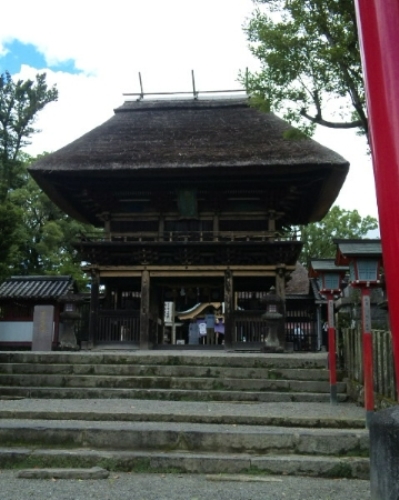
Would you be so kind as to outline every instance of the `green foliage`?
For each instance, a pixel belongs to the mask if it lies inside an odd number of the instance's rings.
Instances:
[[[39,188],[33,179],[28,174],[26,166],[34,160],[21,150],[29,143],[29,139],[36,131],[33,126],[36,115],[49,103],[58,99],[57,88],[48,88],[45,74],[37,75],[35,81],[30,80],[14,82],[9,73],[0,74],[0,280],[14,274],[63,274],[72,275],[80,285],[85,284],[85,278],[80,269],[80,260],[72,244],[77,238],[79,234],[94,231],[92,227],[81,224],[61,212]]]
[[[9,260],[13,254],[13,249],[14,251],[17,235],[17,230],[22,220],[22,210],[10,202],[5,202],[0,205],[0,279],[8,276],[9,274],[8,264]]]
[[[80,267],[80,259],[72,245],[82,234],[95,231],[94,227],[77,222],[68,216],[57,207],[37,185],[35,181],[29,176],[25,169],[24,182],[20,188],[13,190],[10,196],[10,204],[20,208],[21,216],[20,221],[14,232],[13,254],[8,259],[8,266],[13,269],[14,274],[47,274],[55,275],[59,274],[72,275],[79,285],[83,286],[86,282]]]
[[[266,102],[266,108],[297,124],[309,136],[317,124],[335,128],[357,128],[367,134],[368,126],[365,105],[365,95],[362,74],[354,5],[353,0],[253,0],[258,6],[245,28],[252,52],[261,63],[261,69],[258,73],[241,74],[240,79],[246,86],[249,93],[257,95],[255,100],[260,107],[262,99]],[[324,114],[329,114],[328,119],[324,119]]]
[[[324,218],[322,221],[304,226],[300,226],[301,238],[303,242],[303,249],[301,255],[300,260],[304,265],[309,266],[311,259],[326,258],[334,258],[336,254],[336,246],[333,242],[334,239],[359,238],[364,238],[369,231],[378,228],[378,222],[374,217],[368,216],[362,218],[356,209],[352,211],[343,209],[338,206],[334,206]]]
[[[0,203],[5,201],[11,191],[21,185],[24,171],[20,154],[23,147],[29,144],[29,139],[35,131],[33,126],[37,113],[49,103],[57,100],[58,92],[55,87],[49,88],[46,82],[46,77],[45,73],[36,75],[35,81],[29,79],[25,81],[19,80],[14,82],[10,74],[6,72],[0,75]]]
[[[294,128],[285,131],[283,134],[284,139],[289,140],[300,140],[304,139],[308,137],[304,132],[298,129]]]

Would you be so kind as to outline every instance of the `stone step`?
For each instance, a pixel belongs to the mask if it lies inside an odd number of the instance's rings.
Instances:
[[[67,375],[19,374],[8,375],[0,374],[0,386],[29,386],[33,388],[39,387],[82,388],[107,388],[156,389],[161,389],[201,391],[272,391],[295,392],[317,392],[321,393],[330,391],[329,382],[325,381],[263,379],[244,379],[169,377],[146,377],[140,376],[132,377],[89,375]],[[339,393],[344,393],[346,389],[346,383],[338,382],[336,386]]]
[[[127,422],[131,421],[152,422],[176,422],[240,425],[254,425],[288,427],[355,429],[365,429],[365,414],[364,409],[348,402],[335,405],[328,403],[261,403],[197,402],[118,399],[60,399],[56,400],[34,399],[20,399],[18,400],[2,400],[0,406],[0,419],[73,420]]]
[[[170,377],[213,378],[231,378],[281,380],[302,380],[329,381],[329,370],[317,368],[313,369],[283,368],[243,368],[219,366],[208,366],[160,365],[130,364],[126,365],[120,364],[65,364],[59,363],[55,364],[49,363],[9,363],[0,365],[0,374],[27,374],[76,375],[145,376]]]
[[[45,420],[63,420],[67,418],[71,420],[104,421],[139,422],[160,422],[214,424],[237,425],[275,426],[284,427],[323,428],[341,429],[345,428],[360,429],[365,429],[365,423],[363,418],[355,419],[313,418],[296,416],[290,417],[285,416],[279,417],[273,416],[233,415],[199,415],[172,413],[165,414],[133,413],[128,412],[115,414],[111,412],[75,412],[71,411],[66,414],[55,411],[26,411],[4,410],[0,410],[0,419],[22,419]]]
[[[331,399],[329,393],[282,391],[258,391],[192,390],[164,389],[148,389],[96,388],[80,387],[68,388],[62,387],[0,386],[0,398],[17,398],[76,399],[100,399],[119,398],[179,401],[218,401],[259,402],[327,402]],[[346,393],[337,393],[337,402],[344,402],[348,399]]]
[[[348,456],[367,457],[369,453],[369,437],[367,429],[314,429],[256,426],[242,425],[238,426],[221,424],[217,425],[205,424],[159,422],[103,422],[58,420],[12,420],[2,419],[0,423],[0,441],[4,447],[56,448],[63,447],[68,449],[81,448],[101,450],[176,452],[251,454],[291,454],[329,456]]]
[[[197,366],[238,368],[295,369],[327,369],[327,358],[326,353],[260,354],[227,352],[222,354],[210,352],[205,354],[178,353],[149,351],[145,354],[141,351],[120,353],[110,352],[81,352],[76,353],[70,352],[51,352],[47,353],[29,352],[0,352],[0,365],[9,363],[58,364],[126,365],[185,366]]]
[[[4,448],[0,449],[0,468],[7,469],[12,468],[37,467],[93,467],[100,466],[111,471],[130,472],[156,472],[160,473],[173,472],[217,474],[222,473],[292,475],[331,478],[369,479],[369,462],[367,458],[357,457],[342,457],[295,455],[261,456],[246,454],[235,455],[231,454],[214,453],[144,452],[77,450],[17,448]]]

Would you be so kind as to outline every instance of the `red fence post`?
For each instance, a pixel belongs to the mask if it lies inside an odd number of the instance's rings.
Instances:
[[[328,347],[329,351],[328,356],[329,369],[330,385],[330,400],[331,404],[337,404],[337,387],[336,364],[336,332],[334,324],[334,297],[332,293],[328,293],[327,296],[328,320]]]
[[[370,419],[374,411],[374,390],[373,367],[373,350],[372,343],[371,322],[370,299],[370,288],[362,287],[361,289],[362,305],[362,335],[363,355],[364,377],[364,405],[366,413],[366,421],[367,427],[369,427]]]
[[[398,266],[399,244],[399,204],[398,200],[399,184],[399,0],[355,0],[361,47],[362,60],[365,79],[373,163],[380,225],[384,267],[388,294],[390,321],[392,336],[397,386],[399,391],[399,310],[396,306],[399,301],[399,279]]]

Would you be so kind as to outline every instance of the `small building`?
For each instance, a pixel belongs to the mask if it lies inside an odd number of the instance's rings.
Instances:
[[[60,332],[60,315],[63,307],[64,297],[70,292],[75,291],[74,281],[71,276],[13,276],[0,284],[0,349],[30,348],[32,343],[34,310],[35,306],[42,305],[54,305],[53,332],[53,345],[57,345]]]
[[[248,98],[224,98],[207,95],[207,97],[126,100],[111,119],[60,150],[45,156],[30,167],[30,173],[51,199],[70,215],[81,221],[103,228],[103,235],[84,238],[75,244],[92,278],[91,286],[89,343],[94,346],[108,345],[147,349],[162,348],[165,340],[164,306],[172,301],[176,311],[185,311],[199,303],[224,302],[224,344],[226,348],[242,347],[243,336],[239,334],[235,323],[239,305],[238,295],[268,292],[272,286],[285,303],[285,284],[296,265],[302,245],[290,227],[320,220],[328,211],[338,194],[348,172],[348,162],[336,153],[305,137],[288,124],[271,113],[263,113],[251,106]],[[252,340],[259,343],[263,332],[259,329]]]

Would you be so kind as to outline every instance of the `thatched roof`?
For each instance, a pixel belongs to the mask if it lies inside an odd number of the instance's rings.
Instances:
[[[58,151],[42,159],[33,166],[31,171],[92,170],[131,170],[183,168],[210,168],[219,166],[239,167],[253,165],[268,167],[289,165],[326,164],[347,167],[347,162],[337,154],[309,139],[298,140],[286,138],[292,126],[270,113],[262,113],[248,106],[248,100],[225,100],[143,101],[127,102],[115,111],[115,115],[105,123]]]
[[[308,273],[305,267],[301,263],[297,262],[295,269],[291,274],[290,279],[287,284],[286,289],[286,295],[298,295],[307,296],[309,293],[309,278]]]
[[[307,174],[321,180],[319,191],[315,193],[312,186],[309,193],[314,199],[317,209],[312,208],[311,220],[316,220],[325,215],[338,194],[348,171],[348,162],[334,152],[307,138],[299,138],[295,130],[287,123],[270,113],[264,113],[249,106],[248,99],[209,99],[203,100],[163,100],[126,102],[116,110],[114,116],[103,124],[61,149],[39,160],[30,167],[29,171],[45,191],[56,201],[70,212],[79,212],[80,208],[63,193],[62,184],[74,182],[90,192],[91,185],[82,183],[81,179],[89,177],[91,183],[100,178],[106,178],[108,183],[117,178],[136,183],[144,177],[148,179],[197,177],[201,176],[229,178],[233,177],[252,176],[284,179]]]

